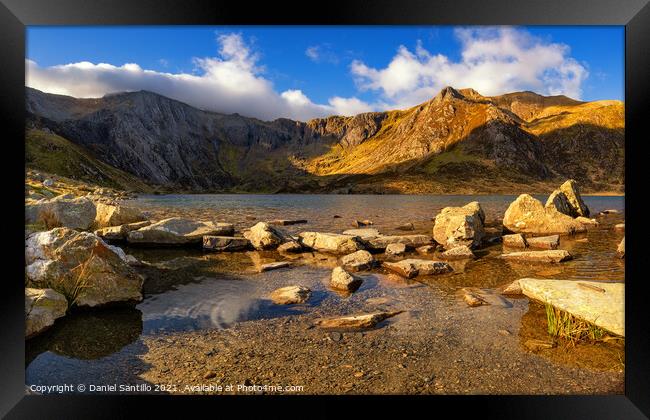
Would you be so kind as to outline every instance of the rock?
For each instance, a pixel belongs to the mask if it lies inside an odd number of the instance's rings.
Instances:
[[[432,243],[432,239],[427,235],[391,235],[389,236],[381,235],[376,237],[364,239],[363,240],[367,248],[378,251],[386,249],[387,246],[391,244],[400,243],[405,245],[407,249],[412,249],[426,245],[430,245]]]
[[[162,245],[186,245],[201,244],[204,236],[231,236],[234,232],[234,226],[229,223],[219,223],[200,221],[195,221],[178,217],[173,217],[156,222],[137,230],[131,231],[127,234],[127,242],[135,244]]]
[[[625,239],[624,236],[617,248],[617,252],[619,253],[621,257],[624,257],[625,255]]]
[[[45,179],[42,183],[42,185],[46,187],[50,187],[54,185],[54,181],[50,179]]]
[[[388,244],[385,250],[385,253],[389,255],[393,255],[397,256],[402,255],[407,252],[406,251],[406,245],[403,243],[390,243],[392,244]]]
[[[436,242],[442,245],[447,249],[463,245],[474,247],[479,245],[484,235],[484,226],[485,216],[483,210],[478,202],[472,202],[462,207],[447,207],[442,209],[440,213],[436,216],[433,231],[433,236]]]
[[[402,277],[411,278],[421,275],[430,275],[447,273],[453,271],[450,265],[444,262],[418,259],[407,259],[399,262],[385,262],[381,265],[389,270],[401,275]]]
[[[475,307],[483,305],[488,304],[483,298],[473,293],[469,292],[464,292],[463,298],[467,305],[471,307]]]
[[[570,203],[573,210],[573,216],[576,217],[578,216],[587,217],[589,216],[590,212],[588,208],[583,201],[580,194],[579,188],[576,181],[571,178],[563,183],[560,187],[560,191],[564,193]]]
[[[416,251],[420,254],[425,255],[429,255],[435,253],[437,246],[433,245],[427,245],[416,248]]]
[[[49,231],[34,233],[27,238],[25,249],[27,283],[29,287],[51,288],[63,293],[72,305],[94,307],[116,302],[136,302],[142,300],[142,289],[143,279],[125,262],[123,252],[108,245],[99,237],[89,232],[79,232],[66,228],[56,228]]]
[[[281,262],[276,262],[264,264],[261,265],[259,271],[262,272],[268,271],[281,268],[290,267],[291,263],[287,261],[279,261]]]
[[[281,230],[272,226],[268,223],[264,222],[259,222],[244,233],[244,237],[249,240],[253,247],[258,250],[274,249],[288,240],[288,235]]]
[[[284,226],[288,225],[303,224],[308,223],[308,221],[303,219],[290,220],[280,219],[278,220],[273,220],[268,222],[268,224],[275,225],[279,225]]]
[[[547,250],[545,251],[533,251],[515,252],[501,255],[500,257],[509,260],[527,262],[560,263],[572,259],[572,255],[566,250]]]
[[[217,236],[207,235],[203,237],[203,248],[209,250],[225,252],[230,251],[239,251],[248,249],[250,246],[250,242],[248,239],[239,237]]]
[[[556,190],[551,193],[546,202],[545,208],[557,211],[571,217],[576,217],[577,215],[574,210],[570,202],[565,193],[559,190]]]
[[[346,235],[357,236],[362,239],[367,239],[375,237],[380,236],[380,234],[378,230],[373,228],[362,228],[360,229],[352,229],[344,231],[343,234]]]
[[[341,317],[337,318],[321,319],[316,321],[316,325],[324,329],[367,329],[375,327],[381,321],[399,314],[404,311],[395,311],[391,312],[379,312],[375,313]]]
[[[505,235],[502,237],[503,245],[509,247],[521,248],[525,248],[529,245],[523,235],[519,234],[511,234],[509,235]]]
[[[373,256],[368,251],[364,250],[360,250],[353,253],[347,255],[340,258],[341,265],[345,268],[355,270],[353,271],[368,270],[375,265],[375,260]]]
[[[448,260],[465,259],[475,258],[475,256],[471,249],[467,245],[460,246],[454,247],[442,253],[443,258]]]
[[[56,227],[67,227],[73,229],[86,230],[90,228],[94,223],[96,215],[96,208],[94,203],[86,197],[72,198],[64,196],[60,196],[47,200],[41,200],[34,204],[25,204],[25,223],[36,223],[43,222],[48,229]]]
[[[277,249],[278,252],[291,253],[296,253],[304,251],[302,246],[299,242],[292,240],[289,241],[284,243],[280,245]]]
[[[558,248],[560,243],[560,235],[551,235],[550,236],[538,237],[530,237],[526,239],[527,243],[530,248],[538,248],[545,249],[554,250]]]
[[[573,315],[578,318],[618,335],[625,336],[625,298],[624,293],[625,287],[624,283],[596,282],[567,280],[522,278],[519,282],[523,294],[532,299],[551,306]]]
[[[374,224],[372,221],[368,220],[361,221],[357,220],[355,220],[352,222],[352,226],[356,228],[360,228],[359,227],[372,225]]]
[[[518,280],[515,280],[510,284],[506,287],[504,289],[501,293],[501,294],[506,295],[520,295],[522,294],[522,290]]]
[[[568,234],[586,231],[585,226],[571,217],[552,208],[545,208],[540,201],[527,194],[522,194],[509,206],[504,215],[503,224],[505,228],[512,232],[519,233],[542,234]]]
[[[620,213],[619,210],[613,209],[608,209],[600,212],[601,215],[616,214]]]
[[[334,268],[331,275],[330,286],[336,289],[341,290],[352,292],[356,291],[359,288],[363,281],[360,277],[355,276],[347,272],[341,266]]]
[[[212,371],[209,371],[204,374],[203,378],[207,380],[207,379],[211,379],[216,377],[217,376],[216,372]]]
[[[591,219],[586,217],[578,216],[575,220],[589,228],[590,227],[597,227],[599,224],[597,220],[595,219]]]
[[[410,223],[410,222],[396,227],[395,229],[399,230],[408,231],[412,231],[415,229],[413,223]]]
[[[275,303],[281,305],[294,304],[298,304],[303,303],[307,301],[311,295],[311,291],[309,288],[302,286],[289,286],[274,290],[270,295],[271,300]]]
[[[342,216],[338,215],[333,215],[333,218],[342,218]]]
[[[116,205],[112,205],[101,203],[97,203],[96,208],[95,227],[100,228],[135,223],[145,221],[146,219],[142,212],[138,209]]]
[[[143,221],[117,226],[113,226],[102,228],[95,230],[95,234],[103,239],[107,240],[118,241],[122,241],[126,240],[129,232],[140,229],[151,224],[151,222],[147,221]]]
[[[623,223],[619,224],[617,224],[613,227],[617,230],[625,230],[625,224]]]
[[[540,350],[554,348],[556,344],[553,340],[528,339],[524,344],[525,347],[531,351],[538,351]]]
[[[345,254],[354,252],[358,250],[364,249],[364,247],[359,238],[360,237],[333,233],[309,232],[303,232],[299,234],[301,242],[306,246],[317,251],[341,254]]]
[[[49,288],[45,289],[25,288],[25,337],[30,338],[44,331],[54,324],[55,320],[65,315],[68,307],[68,303],[65,296]]]

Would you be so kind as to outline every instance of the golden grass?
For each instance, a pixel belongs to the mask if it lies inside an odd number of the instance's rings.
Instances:
[[[554,338],[563,338],[573,345],[577,342],[582,341],[602,341],[606,334],[604,330],[592,324],[582,320],[566,312],[556,308],[546,303],[545,307],[547,319],[548,334]]]

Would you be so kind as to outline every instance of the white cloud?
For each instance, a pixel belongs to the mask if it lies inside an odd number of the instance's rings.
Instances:
[[[259,56],[248,47],[239,33],[218,35],[219,52],[217,57],[195,58],[196,71],[192,73],[169,73],[143,69],[138,64],[129,63],[119,66],[103,63],[80,62],[41,68],[35,61],[26,60],[26,85],[47,92],[80,97],[100,97],[108,93],[127,91],[149,90],[203,109],[230,114],[235,113],[267,120],[283,117],[302,120],[336,114],[347,115],[349,109],[362,109],[358,104],[353,107],[347,102],[342,102],[335,98],[327,104],[315,104],[301,91],[292,89],[278,94],[271,82],[263,76],[264,68],[258,64]]]
[[[310,46],[305,50],[305,54],[312,62],[319,63],[323,62],[331,64],[338,64],[340,60],[338,54],[333,51],[331,44],[327,43],[322,43],[322,44]]]
[[[413,52],[404,46],[399,47],[396,54],[384,69],[371,68],[359,60],[352,62],[351,71],[360,90],[379,91],[388,107],[407,108],[429,99],[445,86],[449,85],[459,88],[470,87],[485,95],[497,95],[514,91],[529,90],[548,95],[562,94],[579,99],[582,92],[582,85],[588,75],[586,67],[571,57],[569,47],[563,44],[545,42],[522,30],[510,27],[482,28],[457,28],[455,33],[461,44],[461,59],[455,62],[443,54],[431,54],[419,42]]]

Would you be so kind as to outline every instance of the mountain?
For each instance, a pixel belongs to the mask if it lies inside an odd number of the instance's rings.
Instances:
[[[333,116],[303,122],[281,119],[268,122],[237,115],[226,115],[199,110],[188,105],[147,91],[114,94],[95,99],[79,99],[27,89],[28,127],[35,133],[46,130],[80,147],[95,159],[154,185],[173,191],[213,192],[228,191],[268,192],[340,192],[433,193],[546,192],[559,181],[571,177],[580,181],[584,191],[622,192],[624,187],[624,109],[621,101],[580,102],[563,96],[546,97],[530,92],[518,92],[488,98],[473,90],[446,87],[432,100],[406,110],[366,113],[350,117]]]

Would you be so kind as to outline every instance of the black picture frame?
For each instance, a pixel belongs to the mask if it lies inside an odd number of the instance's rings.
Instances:
[[[0,43],[2,62],[0,69],[0,116],[7,155],[2,165],[5,194],[12,210],[5,236],[6,249],[3,274],[3,304],[0,310],[0,370],[3,383],[0,401],[0,414],[12,418],[113,418],[130,416],[138,409],[167,411],[170,404],[186,403],[197,410],[207,404],[219,408],[218,414],[231,410],[245,416],[252,410],[264,410],[267,417],[276,414],[294,415],[284,410],[291,404],[309,402],[309,411],[295,415],[341,416],[341,402],[351,402],[349,397],[324,396],[318,399],[301,397],[241,397],[73,396],[25,396],[23,286],[18,283],[23,255],[18,245],[24,238],[23,228],[17,221],[22,211],[24,162],[19,157],[24,150],[25,25],[170,25],[178,24],[221,25],[409,25],[624,25],[626,37],[625,77],[626,159],[626,217],[627,221],[626,286],[626,356],[624,396],[436,396],[411,398],[406,403],[401,396],[360,396],[353,404],[365,411],[394,409],[401,413],[415,404],[433,414],[442,412],[443,406],[454,412],[501,418],[595,418],[630,419],[650,416],[650,331],[644,309],[647,280],[641,271],[644,246],[642,225],[645,173],[642,168],[645,155],[639,150],[644,140],[643,124],[647,118],[650,77],[650,0],[519,0],[442,0],[434,1],[394,0],[350,1],[332,0],[325,3],[230,2],[203,0],[119,0],[88,2],[81,0],[0,0]]]

